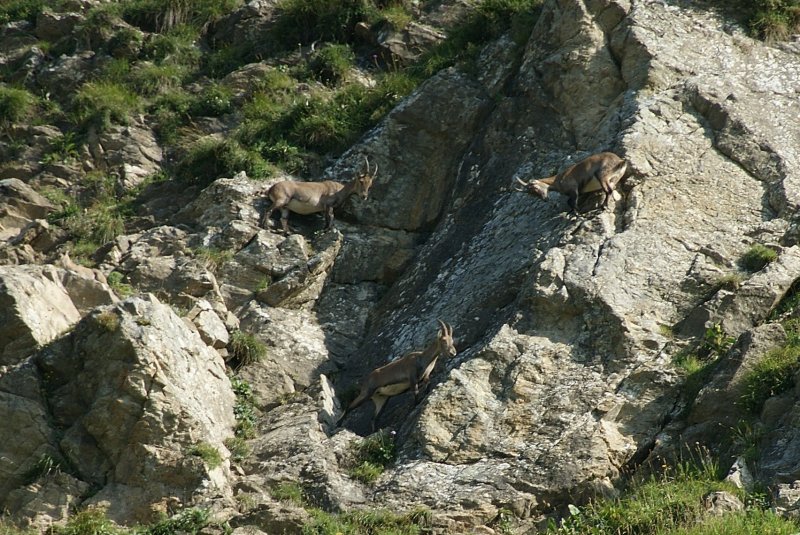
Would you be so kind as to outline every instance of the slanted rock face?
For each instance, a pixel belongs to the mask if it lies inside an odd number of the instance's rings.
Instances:
[[[17,235],[21,229],[34,220],[43,218],[54,209],[53,205],[45,198],[19,179],[11,178],[0,181],[0,240],[5,240]]]
[[[222,442],[232,435],[234,399],[221,357],[213,350],[168,307],[150,297],[130,299],[116,306],[96,310],[77,326],[73,333],[50,346],[35,359],[42,375],[51,419],[61,436],[58,444],[60,452],[77,471],[76,477],[100,489],[89,502],[107,506],[110,518],[127,522],[151,520],[160,502],[166,499],[175,504],[190,505],[205,495],[225,495],[230,493],[225,473],[228,453]],[[201,443],[217,450],[222,464],[213,466],[192,453]]]
[[[42,346],[68,330],[81,316],[59,278],[57,269],[51,266],[34,266],[0,266],[0,364],[9,364],[14,363],[30,355]]]

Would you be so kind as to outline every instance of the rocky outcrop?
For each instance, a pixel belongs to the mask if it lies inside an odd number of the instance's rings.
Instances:
[[[7,431],[18,436],[30,436],[30,440],[4,442],[3,456],[18,460],[12,473],[3,473],[0,484],[4,490],[20,489],[4,495],[4,508],[14,504],[18,520],[31,522],[48,510],[63,516],[69,503],[103,505],[113,519],[128,521],[151,521],[161,511],[191,505],[205,499],[230,497],[225,439],[232,436],[234,399],[221,357],[165,305],[151,297],[131,299],[112,307],[97,308],[76,326],[72,332],[54,342],[31,359],[3,375]],[[39,492],[27,490],[34,483]]]

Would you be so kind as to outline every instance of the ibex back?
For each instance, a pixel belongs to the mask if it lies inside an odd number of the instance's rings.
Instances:
[[[289,234],[288,217],[290,211],[304,215],[320,212],[324,212],[326,221],[325,229],[331,228],[334,218],[334,208],[339,207],[351,194],[357,194],[363,199],[367,200],[369,190],[377,173],[377,164],[374,171],[370,172],[368,161],[365,157],[366,169],[358,174],[353,180],[345,184],[333,181],[309,182],[281,181],[275,184],[267,191],[267,195],[272,203],[269,210],[265,212],[261,225],[266,229],[269,219],[276,210],[281,210],[281,222],[283,231]]]
[[[524,191],[537,195],[543,199],[547,198],[549,190],[553,190],[568,196],[568,202],[571,209],[577,213],[577,202],[579,194],[601,191],[605,194],[603,208],[607,207],[610,196],[615,193],[615,188],[624,175],[627,169],[627,162],[615,154],[608,152],[602,152],[588,157],[553,176],[527,182],[517,179],[517,181],[525,187]]]
[[[419,401],[420,386],[428,381],[439,356],[453,357],[456,353],[453,338],[453,328],[440,320],[437,320],[440,326],[436,339],[421,351],[413,351],[394,361],[372,371],[363,382],[359,394],[349,405],[339,419],[340,423],[350,411],[360,406],[369,399],[373,401],[375,408],[371,423],[373,431],[376,420],[388,398],[412,389],[415,397],[415,403]]]

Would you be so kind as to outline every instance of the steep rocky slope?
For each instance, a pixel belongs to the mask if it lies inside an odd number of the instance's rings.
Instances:
[[[272,499],[269,490],[296,481],[313,503],[329,510],[384,507],[400,511],[430,508],[434,530],[490,532],[503,511],[511,511],[520,532],[543,526],[542,520],[596,495],[615,495],[622,475],[693,443],[707,444],[729,464],[738,453],[722,436],[743,418],[736,406],[741,376],[758,357],[787,337],[782,327],[767,318],[800,276],[797,217],[800,189],[800,53],[791,44],[773,48],[754,41],[714,11],[689,3],[550,0],[522,46],[506,35],[483,48],[472,71],[452,67],[432,76],[322,174],[346,181],[368,156],[380,169],[368,201],[349,201],[332,231],[319,232],[320,220],[291,216],[297,232],[287,236],[258,226],[266,185],[243,174],[217,180],[200,192],[162,185],[143,196],[139,227],[107,244],[97,254],[99,271],[122,273],[137,295],[121,301],[95,273],[54,266],[61,232],[42,218],[54,208],[34,189],[69,184],[81,169],[40,163],[47,126],[14,127],[28,147],[3,165],[2,254],[0,273],[0,411],[6,423],[0,447],[0,504],[21,524],[64,520],[72,506],[100,504],[121,523],[144,522],[189,505],[207,506],[236,528],[297,532],[308,513]],[[370,404],[335,425],[344,395],[367,371],[432,340],[438,317],[454,325],[458,355],[435,370],[428,393],[416,407],[408,394],[391,399],[378,423],[395,431],[400,456],[372,485],[348,476],[351,449],[369,430]],[[512,190],[514,179],[543,177],[601,149],[614,151],[631,162],[622,198],[606,211],[594,210],[589,199],[579,217],[568,212],[565,198],[554,194],[547,202]],[[791,390],[771,399],[755,422],[766,430],[751,466],[787,510],[797,506],[790,492],[797,479],[797,394]],[[145,120],[96,138],[80,152],[84,167],[115,170],[125,187],[160,167],[163,156]],[[268,346],[266,358],[237,370],[256,392],[259,416],[249,455],[231,462],[228,448],[234,433],[234,396],[224,367],[229,334],[239,331],[253,334]],[[684,374],[672,361],[681,350],[699,343],[713,325],[738,341],[723,355],[696,401],[686,396]],[[754,274],[740,272],[739,259],[755,243],[777,250],[776,260]],[[86,58],[75,54],[29,74],[54,77]],[[228,22],[261,21],[262,2],[252,2]],[[11,23],[2,29],[4,42],[24,43],[31,30]],[[56,459],[64,469],[57,479],[39,474],[42,459]],[[202,248],[230,253],[219,265],[198,253]],[[201,447],[217,450],[220,462],[208,462]],[[190,313],[182,319],[163,302]]]

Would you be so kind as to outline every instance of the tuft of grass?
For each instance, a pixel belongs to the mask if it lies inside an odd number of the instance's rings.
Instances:
[[[800,355],[800,345],[794,344],[788,344],[783,347],[772,349],[742,378],[743,392],[739,401],[740,405],[752,413],[758,413],[769,398],[789,390],[794,387],[794,376],[800,367],[799,363]]]
[[[270,490],[270,493],[273,498],[280,501],[287,501],[299,505],[303,505],[305,501],[303,490],[299,483],[295,482],[281,482],[274,488]]]
[[[400,514],[383,510],[358,510],[335,514],[328,513],[320,509],[310,509],[311,520],[304,525],[302,531],[303,535],[358,535],[362,534],[379,535],[417,535],[423,533],[431,524],[432,515],[428,509],[419,508],[408,513]]]
[[[237,368],[250,365],[260,361],[265,357],[267,352],[265,344],[251,334],[240,331],[233,332],[228,346]]]
[[[200,533],[203,529],[212,524],[210,519],[211,513],[206,509],[193,508],[183,510],[171,517],[165,518],[150,526],[145,527],[143,531],[136,530],[136,535],[168,535],[191,534]]]
[[[101,508],[91,507],[71,516],[66,525],[52,528],[55,535],[123,535],[129,531],[118,526],[107,517],[105,509]]]
[[[718,517],[707,517],[697,524],[690,526],[685,526],[669,531],[664,535],[796,535],[800,526],[794,521],[779,516],[771,510],[752,508],[745,511],[734,512]]]
[[[35,22],[38,15],[43,9],[47,3],[46,0],[4,0],[0,8],[0,26],[9,22],[26,20],[30,22]]]
[[[755,244],[746,252],[744,254],[740,260],[740,264],[742,268],[750,272],[754,272],[759,271],[769,264],[777,259],[777,251],[760,244]]]
[[[738,290],[743,280],[741,273],[731,273],[722,276],[716,280],[713,286],[712,293],[714,293],[721,289],[732,290],[730,291]]]
[[[397,455],[394,432],[388,433],[383,430],[366,438],[353,448],[352,454],[354,458],[347,473],[353,478],[368,484],[375,482],[389,465],[395,461]]]
[[[199,247],[194,250],[196,258],[202,262],[206,269],[212,271],[216,271],[233,258],[233,251],[209,247]]]
[[[77,161],[79,154],[79,148],[80,142],[77,135],[74,131],[70,131],[50,140],[50,144],[48,152],[42,156],[42,162],[46,164],[62,162],[69,163]]]
[[[43,478],[58,474],[62,471],[61,461],[48,454],[43,454],[32,468],[27,471],[24,478],[27,484],[33,483]]]
[[[700,351],[703,356],[715,358],[724,355],[735,341],[733,337],[728,336],[722,328],[721,324],[717,323],[706,329]]]
[[[194,28],[203,29],[215,20],[242,4],[242,0],[128,0],[123,7],[123,18],[130,23],[138,26],[144,30],[150,32],[161,33],[168,32],[182,26],[190,26]]]
[[[327,85],[335,86],[344,81],[349,71],[354,67],[355,61],[355,55],[349,45],[336,44],[332,44],[323,47],[313,54],[309,62],[309,68],[315,78]]]
[[[245,438],[238,436],[234,436],[225,440],[224,444],[231,454],[231,459],[235,462],[240,462],[247,458],[251,454],[252,450]]]
[[[4,85],[0,85],[0,125],[16,123],[20,122],[30,117],[37,101],[36,97],[25,89],[9,87]]]
[[[209,469],[214,469],[221,465],[223,460],[222,456],[218,449],[212,445],[206,442],[200,442],[192,446],[188,451],[189,455],[200,457]]]
[[[229,139],[203,138],[194,144],[183,158],[178,163],[175,170],[176,176],[180,179],[190,183],[205,185],[220,177],[231,177],[243,170],[251,178],[266,178],[272,174],[272,169],[259,153],[241,144],[235,139]]]
[[[315,41],[345,43],[353,42],[354,36],[354,29],[357,23],[368,20],[370,8],[368,2],[361,0],[280,0],[278,4],[279,16],[272,31],[275,48],[289,48],[300,44],[307,45]]]
[[[77,121],[85,125],[93,125],[99,129],[106,129],[113,123],[127,125],[131,117],[140,113],[143,108],[143,102],[140,97],[125,86],[119,83],[103,81],[86,82],[78,91],[73,99]]]

